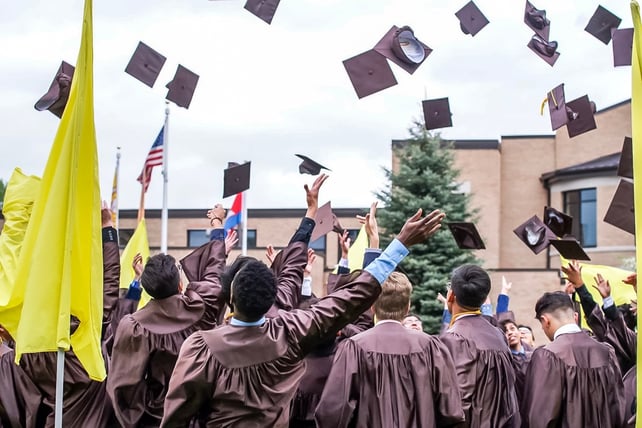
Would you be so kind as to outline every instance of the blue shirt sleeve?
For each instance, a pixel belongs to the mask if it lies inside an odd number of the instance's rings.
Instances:
[[[448,309],[445,308],[443,311],[442,316],[442,323],[445,324],[450,324],[451,318],[452,318],[451,314]]]
[[[374,277],[375,277],[381,285],[395,269],[400,262],[408,255],[409,251],[399,240],[394,239],[383,252],[383,253],[364,269]]]
[[[381,255],[382,252],[381,249],[375,248],[367,248],[365,251],[362,268],[364,268],[368,266],[371,262]]]
[[[225,240],[225,232],[223,228],[216,228],[218,229],[213,229],[210,236],[211,236],[210,240]]]
[[[508,312],[509,308],[509,296],[504,294],[499,294],[497,299],[497,303],[496,312],[497,314],[501,313]]]
[[[142,289],[141,291],[140,283],[138,280],[134,279],[130,285],[127,292],[125,296],[125,299],[133,300],[138,301],[141,299]]]

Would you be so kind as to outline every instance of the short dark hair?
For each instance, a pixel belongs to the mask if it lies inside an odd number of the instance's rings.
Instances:
[[[248,262],[253,261],[258,261],[255,258],[247,256],[238,256],[236,260],[230,265],[226,266],[221,276],[221,282],[222,290],[221,297],[229,304],[231,304],[230,299],[230,288],[235,276]]]
[[[468,308],[477,309],[481,307],[491,290],[491,282],[488,273],[482,268],[478,266],[470,264],[465,264],[455,269],[452,274],[451,279],[451,288],[456,298],[458,305]]]
[[[558,311],[559,310],[569,310],[574,311],[575,309],[572,301],[566,293],[562,292],[547,292],[538,299],[535,306],[536,317],[539,321],[543,314],[550,314]]]
[[[260,319],[270,308],[274,303],[276,296],[277,288],[275,275],[271,269],[267,267],[264,263],[254,259],[255,260],[246,260],[243,264],[242,268],[238,269],[231,282],[229,291],[235,310],[246,316],[251,322]]]
[[[521,324],[517,326],[518,328],[519,329],[524,328],[529,330],[534,341],[534,334],[533,330],[530,326],[522,324]]]
[[[163,299],[179,293],[180,275],[175,259],[171,255],[163,254],[158,254],[149,258],[142,273],[140,281],[142,286],[147,293],[155,299]]]
[[[508,324],[512,324],[515,325],[516,328],[519,328],[515,322],[513,320],[509,319],[504,319],[499,323],[500,327],[504,333],[506,333],[508,328],[507,327]]]

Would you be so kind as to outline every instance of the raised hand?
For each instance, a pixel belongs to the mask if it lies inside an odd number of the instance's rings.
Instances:
[[[237,231],[233,229],[230,229],[225,239],[225,253],[227,257],[233,248],[235,247],[239,240]]]
[[[143,270],[143,261],[141,253],[137,253],[133,259],[132,263],[132,267],[134,271],[136,280],[140,280]]]
[[[603,299],[609,296],[610,296],[611,290],[609,282],[603,278],[601,274],[598,273],[596,277],[594,279],[596,283],[597,284],[592,286],[599,292]]]
[[[340,245],[342,254],[341,257],[344,259],[348,259],[348,253],[351,242],[349,235],[348,230],[344,230],[343,233],[339,234],[338,235]]]
[[[622,281],[626,284],[632,285],[635,291],[637,292],[637,275],[638,274],[635,273],[631,274],[625,279]]]
[[[508,282],[505,277],[506,276],[502,276],[502,287],[501,294],[506,295],[508,295],[510,290],[512,286],[512,282]]]
[[[413,245],[423,242],[435,234],[441,227],[441,223],[445,216],[446,215],[439,210],[435,210],[424,217],[422,217],[422,209],[419,209],[414,215],[407,220],[396,238],[407,248]]]
[[[378,226],[376,218],[376,214],[377,206],[378,202],[372,202],[369,213],[364,216],[357,215],[356,216],[360,223],[365,225],[365,229],[369,239],[369,244],[370,248],[379,248],[379,235]]]
[[[219,228],[223,226],[224,220],[226,215],[226,211],[220,203],[215,205],[212,209],[207,211],[207,217],[210,221],[210,225],[215,228]]]
[[[304,276],[311,276],[312,272],[313,265],[316,260],[316,256],[314,250],[312,249],[308,249],[307,254],[307,263],[304,269]]]
[[[306,217],[313,219],[316,217],[316,213],[318,208],[318,197],[320,188],[329,176],[325,174],[320,174],[315,180],[311,188],[307,184],[303,185],[306,192],[306,196],[307,208]]]
[[[273,264],[275,258],[277,253],[274,247],[271,244],[267,246],[266,251],[266,257],[268,260],[270,265]]]
[[[109,206],[106,201],[103,200],[101,204],[101,216],[102,228],[109,227],[113,227],[112,212]]]
[[[581,275],[581,266],[577,260],[571,260],[568,266],[561,266],[562,272],[566,275],[566,279],[573,284],[574,287],[577,288],[581,287],[584,283]]]
[[[444,305],[448,304],[447,303],[447,301],[446,297],[443,296],[443,294],[439,293],[437,295],[437,300]]]

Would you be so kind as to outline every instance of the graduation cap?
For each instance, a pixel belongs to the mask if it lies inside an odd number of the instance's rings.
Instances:
[[[396,85],[397,81],[388,62],[384,56],[374,50],[370,50],[342,62],[344,66],[359,99]]]
[[[614,65],[615,67],[632,65],[632,52],[634,29],[632,28],[627,28],[625,29],[618,29],[612,30],[612,42]]]
[[[558,237],[562,238],[572,233],[572,226],[573,218],[566,214],[551,207],[546,206],[544,210],[543,223]]]
[[[343,234],[345,230],[340,223],[340,222],[337,216],[333,212],[333,226],[332,231],[338,234]]]
[[[474,2],[470,0],[465,6],[455,13],[460,22],[460,28],[464,34],[469,34],[473,37],[490,22],[488,20]]]
[[[559,254],[563,257],[568,260],[581,260],[590,261],[590,257],[586,254],[579,242],[575,238],[569,237],[571,238],[559,239],[550,240],[550,244],[559,252]]]
[[[595,12],[589,21],[584,31],[586,31],[594,36],[605,44],[609,43],[611,39],[611,30],[616,28],[621,24],[621,19],[600,5],[599,5]]]
[[[180,107],[189,108],[199,77],[199,76],[183,66],[179,64],[175,75],[172,81],[167,84],[166,86],[169,90],[167,94],[166,99],[173,102]]]
[[[473,223],[467,222],[455,222],[447,224],[457,244],[460,249],[485,249],[484,243],[478,231]]]
[[[331,206],[331,202],[327,202],[327,203],[318,208],[317,213],[315,217],[315,227],[312,232],[310,242],[315,241],[321,237],[332,231],[334,226],[334,215]]]
[[[272,20],[279,5],[280,0],[247,0],[244,8],[265,22],[271,24]]]
[[[550,21],[546,17],[546,11],[537,9],[530,1],[526,1],[524,16],[524,21],[528,27],[532,29],[538,36],[547,41],[549,37],[550,27]]]
[[[414,36],[414,32],[410,27],[406,26],[401,27],[393,26],[375,46],[374,50],[393,62],[411,74],[415,72],[433,50],[420,41]]]
[[[241,165],[233,163],[229,164],[227,169],[224,170],[224,185],[223,198],[240,193],[250,188],[250,176],[251,162],[247,162]]]
[[[141,41],[139,41],[138,45],[125,70],[125,72],[129,74],[143,83],[152,88],[167,58]]]
[[[604,221],[618,228],[635,235],[634,195],[634,184],[625,180],[621,180],[615,193],[605,216]]]
[[[513,231],[521,241],[525,243],[533,253],[538,254],[546,248],[547,248],[551,241],[556,239],[555,234],[535,215],[519,226]]]
[[[565,98],[564,84],[560,84],[552,90],[547,93],[547,99],[549,110],[552,130],[556,130],[567,124],[569,118],[573,118],[576,114],[566,106]]]
[[[541,58],[545,61],[550,65],[553,66],[559,57],[561,53],[557,52],[558,44],[556,41],[548,41],[544,39],[537,35],[533,35],[530,41],[527,46]]]
[[[625,137],[622,150],[617,173],[618,176],[633,179],[633,172],[632,149],[632,138],[628,137]]]
[[[322,169],[327,169],[325,170],[331,171],[330,169],[320,164],[306,156],[299,154],[294,155],[298,157],[303,160],[299,166],[299,172],[302,174],[318,175]]]
[[[569,139],[597,128],[594,116],[596,109],[595,104],[589,100],[588,95],[587,95],[566,103],[567,106],[572,112],[567,123],[567,128]]]
[[[427,130],[437,129],[452,126],[452,116],[449,105],[449,98],[440,98],[436,99],[426,100],[422,101],[422,106],[424,114],[425,124]]]
[[[60,118],[62,116],[68,100],[73,76],[75,68],[71,65],[64,61],[63,60],[46,94],[44,95],[35,103],[34,108],[39,111],[48,110],[52,113]]]

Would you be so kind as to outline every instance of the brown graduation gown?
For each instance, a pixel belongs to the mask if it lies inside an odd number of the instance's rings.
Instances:
[[[342,341],[334,360],[332,369],[316,412],[317,427],[341,428],[350,426],[367,428],[448,427],[462,422],[464,418],[454,365],[447,348],[436,338],[422,332],[406,329],[398,322],[384,322],[365,332]]]
[[[624,422],[624,395],[622,378],[614,351],[608,346],[598,342],[583,332],[560,335],[551,343],[534,351],[527,373],[522,407],[523,427],[606,427],[613,428],[622,427]]]
[[[203,273],[198,275],[199,281],[190,282],[184,294],[179,294],[163,299],[152,299],[146,306],[134,313],[123,318],[118,327],[115,337],[110,371],[107,382],[107,389],[111,398],[118,421],[124,427],[158,426],[163,416],[163,405],[170,377],[182,344],[188,336],[196,331],[211,329],[216,326],[218,316],[224,304],[219,297],[221,292],[220,276],[224,268],[226,259],[224,240],[214,240],[203,246],[187,257],[190,262],[195,258],[206,258],[206,262],[200,264]]]
[[[14,351],[5,344],[0,341],[0,427],[12,428],[31,427],[37,427],[37,417],[42,398],[40,392],[23,371],[14,361],[15,357]]]
[[[637,346],[637,334],[628,328],[621,313],[617,310],[617,317],[613,320],[606,318],[599,306],[595,305],[594,309],[587,317],[587,323],[593,332],[597,340],[609,344],[614,350],[617,358],[620,364],[620,369],[623,374],[627,372],[632,366],[636,364]]]
[[[462,396],[462,405],[466,418],[464,426],[493,428],[520,427],[519,407],[515,389],[516,376],[511,361],[512,357],[504,335],[500,330],[489,323],[482,315],[470,315],[459,318],[440,338],[449,350],[457,371],[458,382]]]
[[[380,286],[375,278],[366,272],[356,274],[351,284],[324,298],[306,310],[280,311],[277,318],[267,319],[261,326],[245,327],[226,325],[214,330],[195,333],[185,342],[171,379],[165,405],[162,427],[184,427],[194,415],[199,415],[203,425],[214,427],[241,427],[245,428],[288,427],[290,404],[305,369],[303,358],[305,354],[321,341],[336,335],[338,330],[354,319],[374,302],[380,293]]]
[[[71,349],[65,353],[64,393],[63,398],[63,424],[64,428],[85,427],[98,427],[109,426],[113,420],[113,412],[110,401],[106,392],[106,383],[91,380]],[[43,411],[46,418],[46,427],[54,427],[54,421],[57,356],[56,351],[31,354],[23,354],[20,361],[20,366],[40,391],[43,397]],[[110,322],[114,306],[118,298],[118,293],[120,273],[120,261],[116,230],[112,228],[103,228],[103,332]],[[71,323],[72,334],[77,326],[77,320],[74,316]],[[107,366],[107,356],[103,354]]]
[[[299,306],[300,296],[304,270],[307,263],[307,251],[308,247],[307,242],[295,241],[278,253],[271,267],[277,279],[277,293],[274,305],[270,309],[265,317],[272,318],[277,317],[279,310],[291,311]]]

